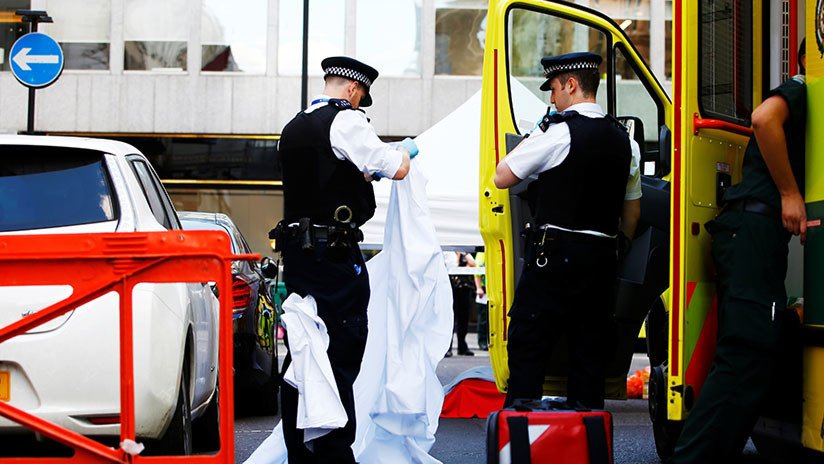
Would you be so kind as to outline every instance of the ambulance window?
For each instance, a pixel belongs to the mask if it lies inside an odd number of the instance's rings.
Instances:
[[[752,18],[753,8],[751,0],[702,0],[700,3],[699,20],[699,77],[701,114],[705,117],[724,120],[740,125],[749,126],[753,104],[752,100],[753,92],[753,23]]]
[[[647,158],[657,159],[653,154],[658,151],[658,142],[660,127],[664,122],[665,117],[663,108],[660,103],[648,89],[644,80],[640,78],[632,61],[628,59],[624,48],[622,44],[615,48],[615,67],[616,71],[615,94],[616,117],[632,116],[639,119],[643,127],[635,127],[636,130],[642,130],[644,144],[642,153],[648,154]]]
[[[608,40],[605,34],[600,31],[568,19],[530,10],[515,8],[509,12],[507,26],[508,59],[510,96],[515,126],[520,133],[530,131],[545,112],[549,101],[550,94],[539,89],[545,78],[540,61],[542,57],[585,51],[596,53],[606,58],[607,54]],[[607,108],[605,87],[603,79],[598,92],[598,103]],[[606,72],[606,59],[599,70],[602,75]]]

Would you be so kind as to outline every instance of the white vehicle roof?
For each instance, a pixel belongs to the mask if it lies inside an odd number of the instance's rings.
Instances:
[[[111,140],[81,137],[59,136],[8,135],[0,135],[0,145],[14,145],[23,146],[27,145],[36,146],[44,146],[65,147],[94,150],[107,153],[118,156],[122,156],[141,153],[140,151],[131,145],[123,142]]]

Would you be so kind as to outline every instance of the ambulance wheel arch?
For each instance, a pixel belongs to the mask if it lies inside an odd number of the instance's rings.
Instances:
[[[509,190],[497,190],[492,182],[498,162],[546,112],[550,94],[538,90],[544,80],[540,57],[579,51],[593,51],[605,58],[600,70],[602,77],[597,100],[608,113],[618,116],[634,116],[641,122],[646,158],[663,167],[669,164],[669,152],[665,138],[670,129],[667,122],[672,120],[672,106],[669,97],[620,27],[607,17],[596,11],[561,1],[515,0],[492,0],[489,7],[483,81],[480,169],[480,227],[487,251],[487,273],[490,304],[490,354],[498,388],[504,392],[509,374],[506,355],[508,312],[523,263],[519,233],[529,214],[525,199],[526,181]],[[644,315],[639,318],[633,335],[637,334]],[[658,168],[658,175],[663,176],[666,171]],[[625,388],[624,379],[617,388]]]

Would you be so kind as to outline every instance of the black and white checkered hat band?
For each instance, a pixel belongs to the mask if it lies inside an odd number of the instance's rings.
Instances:
[[[340,67],[330,67],[324,70],[326,74],[337,75],[349,79],[357,81],[363,84],[367,87],[370,87],[372,82],[366,75],[360,72],[351,69]]]
[[[576,63],[570,63],[553,65],[548,67],[544,68],[545,77],[549,77],[551,75],[556,73],[561,72],[585,69],[598,69],[599,66],[598,63],[592,62],[578,62]]]

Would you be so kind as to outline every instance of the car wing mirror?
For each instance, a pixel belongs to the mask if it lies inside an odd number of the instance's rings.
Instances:
[[[646,152],[643,120],[635,116],[620,116],[615,118],[627,128],[627,131],[631,139],[635,140],[639,147],[641,156],[641,162],[648,161]]]

